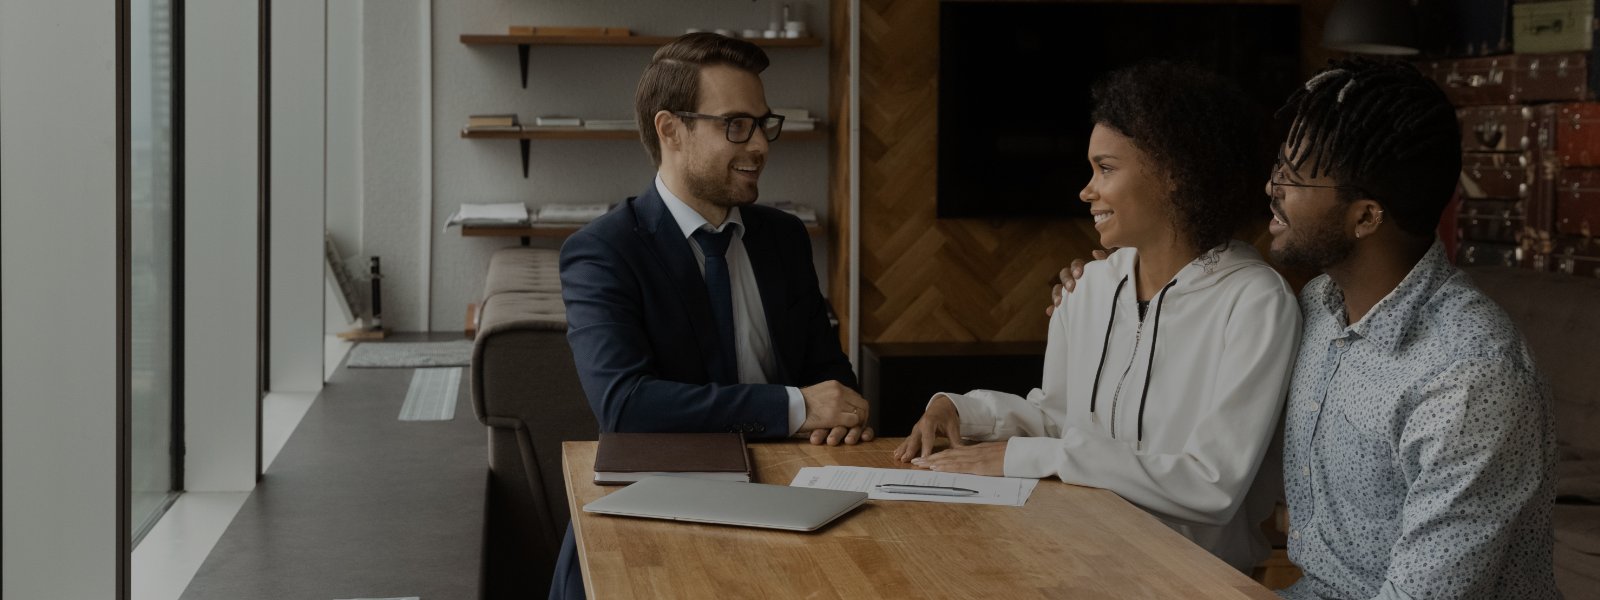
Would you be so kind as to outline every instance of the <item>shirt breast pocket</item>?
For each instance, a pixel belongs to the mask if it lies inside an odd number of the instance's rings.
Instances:
[[[1342,499],[1342,508],[1354,511],[1359,516],[1382,520],[1390,519],[1396,514],[1404,497],[1404,484],[1399,471],[1396,467],[1394,449],[1385,432],[1366,422],[1362,414],[1353,414],[1346,408],[1333,418],[1325,420],[1329,426],[1321,452],[1320,464],[1325,468],[1326,483],[1334,495]]]

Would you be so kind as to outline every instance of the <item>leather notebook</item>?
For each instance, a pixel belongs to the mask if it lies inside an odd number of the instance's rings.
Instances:
[[[601,485],[624,485],[652,476],[669,475],[750,483],[753,473],[743,436],[737,433],[601,433],[594,463],[595,483]]]

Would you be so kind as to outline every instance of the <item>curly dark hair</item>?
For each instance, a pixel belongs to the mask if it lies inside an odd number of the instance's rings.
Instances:
[[[1268,201],[1261,188],[1272,166],[1274,154],[1270,130],[1271,117],[1233,83],[1202,68],[1168,62],[1147,62],[1113,71],[1092,85],[1093,122],[1112,128],[1127,137],[1156,164],[1156,172],[1168,177],[1173,187],[1170,213],[1176,230],[1198,251],[1204,251],[1231,239],[1253,217],[1264,214]]]
[[[1294,93],[1279,111],[1279,118],[1288,117],[1292,123],[1286,144],[1293,154],[1285,159],[1297,170],[1310,163],[1310,177],[1327,174],[1344,187],[1337,197],[1347,203],[1363,197],[1379,201],[1401,230],[1418,239],[1432,239],[1441,215],[1453,195],[1462,166],[1461,136],[1456,112],[1439,86],[1407,62],[1358,58],[1334,61]]]

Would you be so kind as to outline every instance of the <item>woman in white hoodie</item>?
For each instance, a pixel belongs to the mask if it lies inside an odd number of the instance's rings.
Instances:
[[[1150,513],[1233,566],[1247,572],[1270,552],[1259,529],[1281,491],[1275,436],[1299,337],[1300,311],[1292,290],[1250,245],[1230,239],[1253,218],[1266,218],[1260,176],[1270,170],[1272,155],[1265,129],[1266,118],[1237,88],[1213,74],[1157,62],[1116,71],[1094,85],[1094,126],[1087,154],[1095,175],[1078,197],[1090,207],[1103,246],[1122,250],[1086,266],[1076,291],[1050,317],[1042,384],[1025,396],[990,390],[937,394],[894,458],[935,470],[1034,478],[1057,477],[1068,483],[1109,489]],[[952,448],[934,454],[933,441],[942,434],[951,438]],[[962,438],[989,442],[968,446]]]

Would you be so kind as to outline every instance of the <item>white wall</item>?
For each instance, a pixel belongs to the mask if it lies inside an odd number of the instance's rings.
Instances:
[[[7,598],[115,598],[117,591],[117,510],[116,225],[115,16],[112,3],[97,0],[7,1],[0,2],[0,160],[0,333],[0,420],[3,426],[3,596]]]
[[[343,256],[349,259],[362,255],[363,195],[362,104],[363,100],[362,39],[363,0],[326,0],[326,117],[325,226]],[[341,302],[338,289],[330,290],[324,321],[325,333],[336,333],[348,330],[352,326],[336,303]]]
[[[415,1],[364,2],[361,75],[364,204],[359,257],[351,263],[364,267],[366,255],[383,256],[386,323],[393,329],[451,331],[460,328],[466,306],[480,295],[488,257],[495,249],[518,242],[509,238],[462,238],[457,231],[440,232],[449,215],[463,202],[525,202],[532,207],[555,202],[616,202],[645,190],[654,174],[647,155],[637,141],[540,141],[532,143],[530,177],[522,178],[518,146],[514,141],[464,140],[457,135],[469,114],[516,112],[526,120],[546,114],[568,114],[591,118],[631,118],[634,87],[654,48],[533,47],[527,89],[520,88],[516,48],[468,46],[458,40],[464,33],[499,33],[512,24],[627,26],[642,35],[676,35],[688,28],[765,29],[772,1],[732,2],[594,0],[587,2],[433,1],[431,12],[414,10]],[[793,201],[810,205],[827,219],[827,142],[785,139],[774,145],[762,183],[762,202]],[[827,120],[828,53],[826,41],[820,48],[769,48],[772,65],[763,77],[771,106],[800,106]],[[787,0],[802,10],[812,33],[827,40],[827,1]],[[816,265],[826,290],[826,243],[814,239]],[[557,241],[539,240],[534,243],[556,248]],[[330,141],[337,125],[330,119]]]
[[[361,256],[349,263],[354,272],[365,275],[369,256],[381,257],[383,322],[390,330],[427,331],[430,229],[428,174],[429,168],[427,108],[431,93],[426,73],[430,64],[426,13],[427,3],[420,0],[384,0],[363,3],[362,19],[363,53],[362,123],[364,152],[362,168],[363,195]]]
[[[185,161],[185,359],[184,380],[187,457],[184,483],[188,491],[248,491],[254,487],[257,448],[256,331],[257,292],[258,60],[258,9],[256,0],[209,0],[186,3]]]
[[[268,389],[275,392],[312,392],[320,389],[323,379],[323,316],[325,283],[323,245],[325,178],[324,84],[325,78],[324,26],[327,0],[278,0],[272,3],[271,120],[271,255]]]

